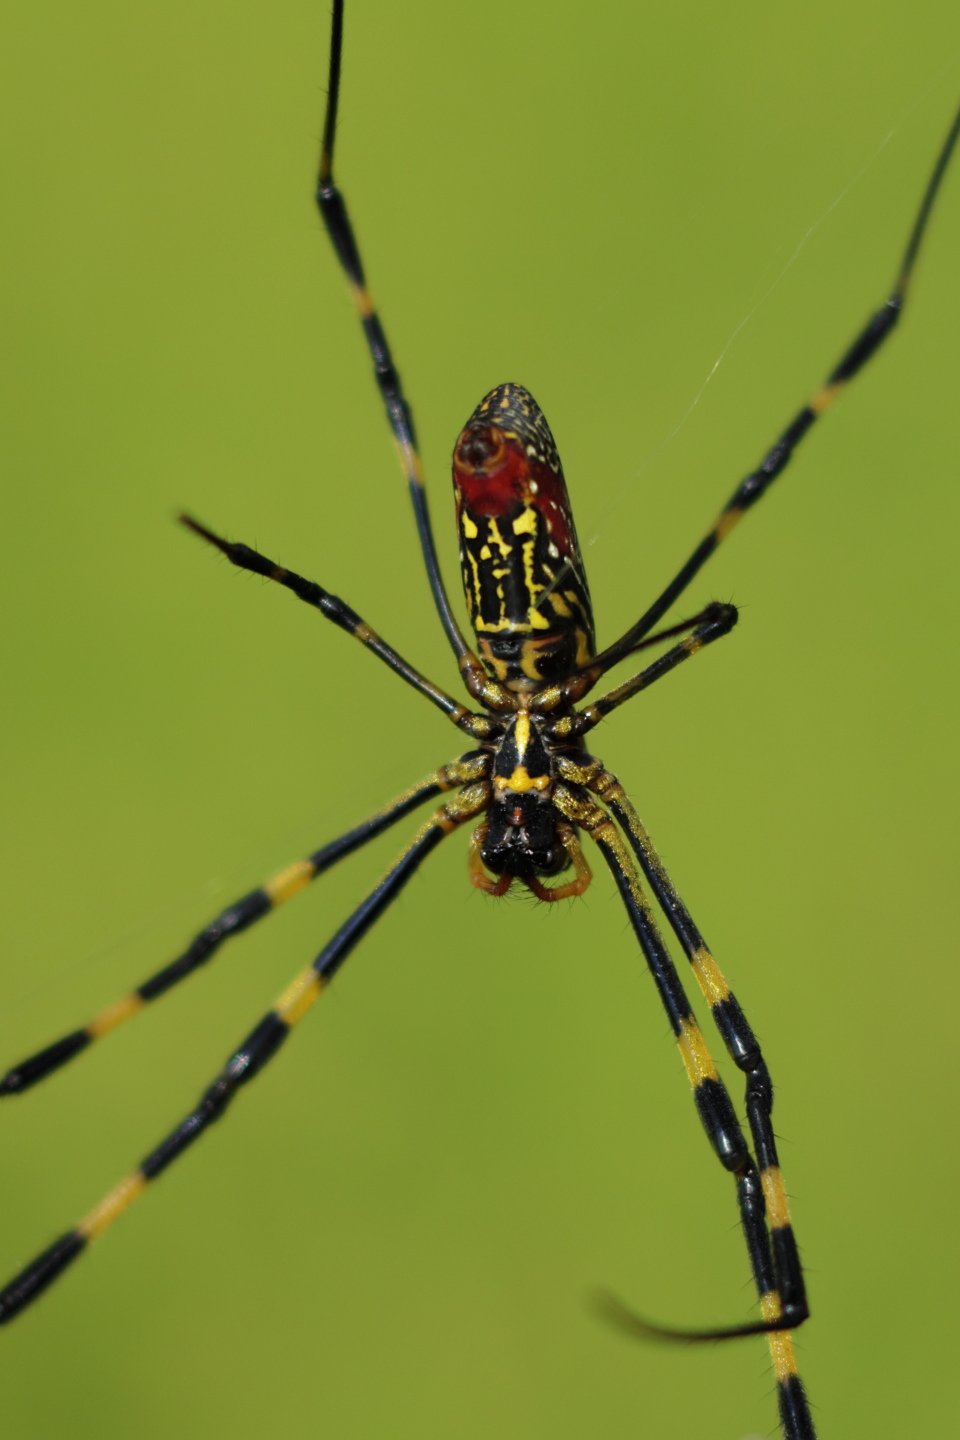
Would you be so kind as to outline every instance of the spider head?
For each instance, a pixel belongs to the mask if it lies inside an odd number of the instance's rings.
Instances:
[[[486,832],[480,850],[482,862],[492,874],[520,877],[533,875],[550,876],[558,874],[569,865],[569,857],[557,831],[559,815],[550,801],[534,791],[523,794],[508,792],[493,802],[487,814]]]

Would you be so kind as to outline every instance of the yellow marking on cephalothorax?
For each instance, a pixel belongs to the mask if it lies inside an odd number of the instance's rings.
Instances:
[[[374,305],[369,291],[366,287],[358,286],[353,286],[353,296],[355,303],[362,318],[367,319],[371,317],[374,313]]]
[[[498,776],[494,778],[494,787],[496,791],[501,792],[509,790],[522,793],[532,791],[547,791],[552,783],[549,775],[531,777],[524,766],[517,766],[510,777]]]
[[[840,381],[830,385],[825,385],[813,396],[809,403],[809,408],[819,417],[829,406],[844,387],[845,382]]]
[[[124,1022],[143,1007],[146,1003],[138,994],[132,993],[106,1008],[91,1021],[87,1027],[87,1033],[93,1038],[100,1038]]]
[[[730,997],[730,988],[721,970],[708,950],[704,947],[699,947],[691,958],[691,964],[703,994],[711,1008]]]
[[[768,1341],[776,1377],[779,1382],[785,1383],[797,1374],[797,1367],[790,1331],[775,1331],[768,1334]],[[781,1316],[782,1308],[779,1293],[772,1291],[760,1297],[760,1306],[762,1318],[766,1321],[775,1320]]]
[[[517,714],[514,730],[514,738],[520,758],[523,758],[530,743],[531,732],[529,712],[521,709]]]
[[[515,535],[529,534],[535,536],[537,532],[538,518],[537,513],[532,507],[528,507],[513,521],[512,530]]]
[[[275,1011],[283,1021],[291,1027],[297,1023],[319,996],[324,987],[324,980],[311,967],[299,975],[283,993],[275,1005]]]
[[[316,873],[313,864],[306,859],[294,863],[268,881],[263,888],[273,905],[277,906],[293,896],[306,886]]]
[[[488,534],[490,542],[498,548],[502,558],[506,559],[512,552],[513,547],[504,540],[500,532],[496,519],[491,517],[488,523]]]
[[[464,510],[461,514],[461,523],[465,536],[469,539],[477,538],[479,532],[476,524],[468,513]]]
[[[681,1022],[681,1032],[677,1039],[679,1049],[692,1086],[695,1088],[705,1080],[718,1080],[718,1073],[696,1020],[684,1018]]]
[[[779,1166],[771,1166],[761,1171],[761,1181],[767,1208],[769,1223],[774,1228],[788,1227],[791,1223],[789,1207]]]
[[[739,521],[744,511],[737,507],[726,511],[720,516],[715,525],[713,533],[715,539],[718,543],[725,539]]]
[[[121,1213],[133,1203],[144,1190],[148,1182],[140,1171],[136,1171],[120,1182],[80,1223],[76,1229],[89,1241],[97,1239]]]

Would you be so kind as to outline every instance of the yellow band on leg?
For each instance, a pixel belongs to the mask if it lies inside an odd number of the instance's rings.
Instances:
[[[771,1166],[761,1172],[761,1179],[770,1225],[774,1228],[782,1228],[791,1225],[789,1207],[779,1166]]]
[[[87,1027],[87,1033],[93,1038],[98,1039],[123,1023],[142,1008],[146,1002],[135,991],[108,1007],[93,1019]]]
[[[77,1228],[90,1242],[100,1236],[118,1216],[136,1200],[145,1188],[148,1182],[141,1172],[137,1171],[122,1180],[82,1221]]]
[[[324,982],[311,967],[300,974],[281,996],[275,1007],[276,1014],[287,1024],[291,1026],[297,1023],[319,996],[323,988]]]
[[[775,1373],[778,1382],[784,1383],[798,1374],[791,1334],[787,1331],[775,1331],[767,1335]],[[761,1313],[764,1320],[776,1320],[782,1312],[780,1297],[776,1292],[769,1292],[761,1297],[760,1303]]]
[[[704,947],[699,947],[691,958],[692,968],[704,997],[712,1008],[717,1004],[729,998],[731,992],[725,977],[709,951]]]
[[[295,862],[270,880],[263,887],[271,902],[275,906],[292,897],[308,884],[315,874],[315,868],[311,862],[306,860]]]
[[[681,1034],[676,1038],[691,1085],[695,1088],[705,1079],[718,1080],[718,1073],[698,1025],[693,1019],[683,1019],[681,1023]]]

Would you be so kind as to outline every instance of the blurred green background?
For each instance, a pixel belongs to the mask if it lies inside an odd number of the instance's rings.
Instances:
[[[180,505],[341,593],[415,663],[451,688],[455,674],[429,603],[403,490],[349,300],[311,204],[328,39],[326,3],[11,4],[3,37],[4,181],[4,931],[0,1041],[5,1064],[74,1026],[170,957],[217,909],[462,748],[440,716],[289,595],[235,573],[171,523]],[[4,1435],[32,1437],[315,1437],[733,1440],[774,1427],[773,1381],[762,1341],[693,1354],[632,1346],[594,1321],[584,1298],[601,1281],[668,1322],[732,1323],[754,1312],[731,1188],[700,1134],[679,1061],[608,878],[571,907],[491,901],[468,887],[459,837],[421,871],[278,1061],[216,1130],[2,1340]],[[529,385],[550,418],[566,465],[604,643],[636,617],[883,295],[960,84],[960,23],[954,6],[852,3],[672,5],[356,0],[349,9],[339,165],[380,307],[416,408],[443,566],[457,586],[447,460],[458,428],[487,388],[508,378]],[[902,333],[811,437],[782,482],[694,585],[689,609],[717,596],[743,606],[737,633],[609,721],[595,746],[621,774],[763,1039],[778,1088],[777,1125],[815,1312],[798,1346],[824,1439],[942,1434],[954,1404],[956,1162],[947,1120],[954,1081],[956,798],[957,336],[960,319],[960,173],[945,192]],[[4,1111],[0,1270],[10,1273],[81,1214],[183,1114],[241,1036],[388,864],[404,838],[399,830],[348,862],[71,1070]],[[715,359],[749,313],[722,366],[677,432]],[[844,194],[770,293],[800,240]]]

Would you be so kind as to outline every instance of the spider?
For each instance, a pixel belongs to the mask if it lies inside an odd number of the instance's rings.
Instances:
[[[469,649],[450,608],[439,572],[419,471],[412,420],[368,291],[343,199],[332,178],[342,39],[343,0],[335,0],[329,90],[318,198],[324,222],[352,286],[410,491],[435,606],[475,709],[469,709],[423,678],[339,599],[246,546],[227,541],[190,516],[183,523],[237,565],[284,585],[366,645],[475,743],[473,748],[410,789],[374,817],[229,907],[173,962],[94,1020],[8,1071],[1,1093],[15,1095],[61,1066],[208,960],[221,943],[293,896],[323,870],[431,798],[449,793],[383,880],[238,1048],[192,1114],[102,1203],[11,1283],[0,1297],[0,1319],[9,1320],[54,1280],[215,1118],[272,1056],[365,932],[433,847],[462,825],[472,830],[469,879],[491,895],[522,885],[544,904],[584,893],[591,878],[579,836],[589,836],[612,874],[678,1042],[704,1128],[722,1165],[732,1174],[763,1318],[723,1330],[672,1331],[646,1322],[612,1300],[606,1308],[624,1327],[644,1335],[691,1342],[764,1334],[770,1337],[784,1434],[792,1438],[815,1433],[787,1333],[807,1317],[807,1304],[771,1126],[772,1088],[755,1038],[616,778],[582,744],[583,737],[614,709],[730,630],[738,617],[732,605],[715,604],[667,628],[656,628],[713,550],[782,470],[800,439],[875,351],[898,320],[932,202],[957,137],[960,118],[954,122],[927,190],[891,295],[756,470],[743,482],[678,575],[622,638],[597,654],[590,598],[560,462],[547,423],[529,392],[517,384],[500,385],[482,400],[461,432],[453,458],[465,595],[480,653]],[[646,880],[694,970],[731,1057],[746,1078],[749,1147],[709,1053],[646,896]],[[673,641],[657,659],[610,692],[581,705],[608,670],[635,652]]]

